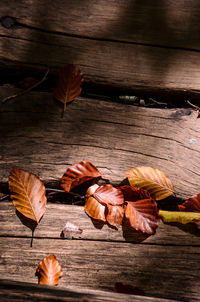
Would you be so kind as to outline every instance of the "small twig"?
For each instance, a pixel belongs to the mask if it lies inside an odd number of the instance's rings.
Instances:
[[[48,194],[48,195],[52,195],[57,193],[61,193],[68,194],[72,196],[77,198],[82,199],[85,197],[83,196],[82,196],[76,193],[72,192],[68,192],[64,190],[60,189],[48,188],[46,188],[46,191],[51,193]]]
[[[167,103],[165,102],[160,102],[155,100],[151,98],[148,99],[153,103],[158,105],[162,105],[167,106]]]
[[[200,106],[199,108],[198,106],[193,104],[188,100],[186,100],[186,103],[192,107],[196,110],[200,110]]]
[[[4,201],[2,200],[9,198],[9,195],[7,194],[3,196],[0,198],[0,201]]]
[[[1,99],[1,103],[4,103],[9,100],[12,99],[16,98],[25,94],[29,92],[38,86],[44,81],[45,81],[47,76],[49,72],[49,67],[45,74],[43,78],[38,82],[32,86],[27,89],[13,95],[6,97],[2,100]]]

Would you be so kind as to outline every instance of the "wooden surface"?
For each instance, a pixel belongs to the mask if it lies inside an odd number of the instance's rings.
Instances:
[[[62,108],[52,100],[52,94],[35,92],[24,96],[18,99],[8,102],[1,107],[0,140],[0,182],[7,182],[12,167],[16,166],[30,171],[36,174],[44,181],[54,181],[58,182],[70,164],[84,160],[91,161],[105,177],[110,179],[112,183],[119,184],[125,177],[125,171],[138,166],[145,165],[160,169],[167,174],[174,184],[177,195],[184,199],[200,192],[197,185],[200,181],[199,166],[200,142],[199,136],[200,124],[195,111],[188,109],[149,109],[91,99],[81,98],[69,105],[63,119],[61,116]],[[0,98],[12,94],[12,90],[0,89]]]
[[[89,217],[85,214],[83,206],[78,206],[66,204],[54,204],[49,202],[48,205],[47,210],[41,222],[40,227],[35,229],[34,236],[38,238],[60,238],[60,234],[67,222],[73,223],[83,231],[82,234],[72,234],[72,238],[87,240],[95,240],[106,241],[121,242],[125,241],[124,235],[124,229],[120,228],[118,231],[105,224],[101,229],[96,228]],[[159,227],[157,230],[156,235],[148,237],[143,243],[148,245],[151,244],[181,246],[200,246],[200,233],[190,226],[185,227],[163,224],[161,221]],[[19,219],[15,213],[15,209],[12,202],[0,202],[1,225],[0,234],[1,237],[11,236],[12,237],[18,237],[22,236],[27,237],[31,237],[31,230],[22,224],[21,224]],[[55,223],[52,223],[52,216],[55,221]]]
[[[55,73],[59,67],[67,63],[73,63],[78,65],[85,76],[85,81],[88,87],[99,87],[103,90],[114,94],[125,93],[136,93],[153,95],[168,99],[176,93],[180,96],[183,103],[186,98],[194,98],[199,99],[200,68],[199,61],[200,44],[199,39],[200,8],[195,0],[181,1],[175,3],[171,0],[151,2],[147,1],[104,1],[89,0],[85,1],[60,1],[49,4],[46,12],[47,0],[41,1],[36,4],[29,0],[20,1],[16,4],[14,0],[10,1],[2,0],[0,12],[1,23],[0,30],[1,39],[0,50],[0,64],[2,72],[1,82],[5,82],[8,75],[12,75],[13,69],[25,77],[27,72],[31,75],[31,70],[38,69],[47,64],[51,69],[51,73]],[[5,21],[5,16],[12,17],[11,21]]]
[[[143,291],[144,296],[141,301],[152,301],[156,298],[184,301],[199,301],[199,292],[200,246],[199,235],[190,226],[184,227],[160,224],[157,234],[138,244],[127,242],[124,237],[124,230],[115,231],[106,225],[101,229],[96,228],[81,206],[56,203],[65,201],[58,197],[53,203],[49,202],[47,210],[40,224],[40,228],[36,229],[32,248],[30,247],[31,231],[22,224],[16,215],[11,201],[0,201],[0,218],[1,222],[0,235],[0,272],[2,277],[9,280],[1,282],[1,291],[8,294],[8,299],[20,300],[27,287],[27,298],[32,301],[41,294],[42,299],[56,299],[57,290],[71,290],[70,294],[73,302],[81,298],[78,288],[82,288],[81,297],[87,301],[99,301],[107,299],[121,300],[113,291],[117,282],[133,286]],[[92,99],[79,98],[68,106],[63,118],[61,117],[62,106],[53,100],[50,93],[34,92],[14,100],[9,101],[0,107],[0,128],[0,184],[6,184],[12,166],[26,169],[38,175],[45,182],[47,187],[53,184],[58,186],[61,177],[68,166],[81,160],[88,160],[95,164],[105,177],[110,178],[111,183],[118,184],[125,178],[124,172],[132,167],[147,165],[161,169],[168,175],[174,184],[178,196],[183,199],[200,192],[198,185],[200,178],[198,164],[200,150],[199,131],[199,122],[196,112],[189,109],[150,109]],[[37,286],[33,296],[30,295],[31,290],[38,282],[35,276],[35,271],[41,259],[51,253],[55,254],[63,269],[63,276],[58,287],[47,292]],[[83,230],[82,234],[73,240],[60,238],[61,231],[67,221],[73,223]],[[12,94],[15,90],[0,88],[1,98]],[[13,285],[12,281],[32,283],[23,285],[18,283]],[[87,290],[97,290],[95,297]],[[134,298],[127,295],[123,300],[128,301]],[[134,297],[135,301],[140,301],[140,297]],[[101,291],[110,291],[108,295]],[[66,203],[70,201],[67,195]]]
[[[121,301],[148,302],[154,301],[159,302],[169,302],[174,300],[163,299],[159,298],[144,297],[129,295],[120,294],[106,291],[95,290],[87,289],[83,289],[75,287],[67,287],[67,289],[58,288],[54,288],[49,286],[43,286],[45,285],[39,287],[34,284],[22,282],[16,282],[8,280],[0,280],[0,293],[1,301],[10,301],[14,298],[14,301],[34,301],[39,299],[39,301],[75,301],[73,302],[87,301],[91,302],[96,301],[105,301],[110,302]]]

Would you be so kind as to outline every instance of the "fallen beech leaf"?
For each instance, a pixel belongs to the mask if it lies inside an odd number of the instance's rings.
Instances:
[[[144,296],[145,294],[145,292],[141,289],[137,287],[127,284],[124,284],[120,282],[116,282],[115,285],[115,292],[120,293],[135,295],[139,295]]]
[[[116,206],[118,205],[112,206],[114,205],[107,204],[107,208],[108,212],[106,218],[107,222],[111,225],[118,229],[121,224],[124,217],[124,208],[121,206]]]
[[[155,201],[151,198],[147,199],[144,199],[132,202],[128,202],[126,206],[125,207],[125,216],[126,218],[129,222],[130,226],[136,230],[146,234],[151,235],[155,234],[157,228],[159,224],[159,218],[157,206]]]
[[[132,187],[134,186],[125,185],[123,186],[120,187],[120,188],[123,193],[124,197],[124,201],[127,202],[132,201],[136,201],[144,199],[148,199],[151,198],[150,193],[147,191],[140,188]]]
[[[51,255],[43,259],[40,263],[37,269],[36,273],[38,276],[39,280],[39,284],[56,285],[59,283],[59,278],[62,277],[63,273],[62,274],[62,269],[59,263],[56,259],[55,255]]]
[[[148,191],[151,195],[151,196],[157,200],[160,200],[165,198],[173,194],[173,187],[172,183],[168,177],[161,171],[157,169],[149,167],[143,166],[135,168],[134,168],[126,172],[127,175],[130,183],[133,186],[142,188]]]
[[[64,112],[66,109],[66,104],[69,102],[73,101],[76,97],[80,95],[82,88],[81,90],[81,85],[83,81],[82,76],[82,72],[81,74],[80,69],[72,64],[68,64],[68,65],[60,69],[59,76],[53,95],[54,97],[55,98],[64,104]]]
[[[63,189],[68,192],[72,190],[81,184],[90,180],[96,180],[101,177],[102,177],[102,175],[99,171],[92,163],[84,161],[81,161],[81,162],[73,164],[74,165],[70,166],[64,174],[61,180],[61,184],[60,184]]]
[[[93,194],[99,186],[96,184],[90,187],[89,188],[86,193],[86,200],[84,208],[86,212],[91,218],[99,220],[104,222],[106,221],[105,214],[105,210],[106,210],[105,206],[101,204],[93,197],[92,196]]]
[[[124,199],[122,191],[121,192],[120,188],[116,188],[109,184],[105,184],[97,188],[95,192],[93,194],[94,198],[95,198],[103,205],[108,205],[106,204],[115,205],[121,205],[124,203]]]
[[[17,168],[13,168],[9,180],[9,189],[11,193],[11,198],[14,205],[19,212],[28,218],[38,223],[44,214],[46,209],[46,204],[47,200],[45,194],[45,187],[42,181],[35,175],[26,171]]]
[[[82,230],[75,225],[69,222],[67,222],[61,233],[61,237],[64,238],[73,238],[78,236],[78,238],[81,233],[82,235],[83,230]]]
[[[160,210],[159,213],[160,216],[164,222],[169,223],[175,222],[178,223],[185,224],[193,222],[195,222],[200,219],[200,213],[190,212],[184,212],[170,211],[166,211]]]
[[[179,209],[180,211],[189,212],[200,212],[200,194],[196,194],[198,195],[193,196],[186,201],[181,205],[179,205]]]

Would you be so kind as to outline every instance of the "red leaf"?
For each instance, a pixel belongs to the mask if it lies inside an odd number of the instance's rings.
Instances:
[[[93,195],[102,205],[108,205],[106,204],[115,205],[121,205],[124,203],[124,199],[122,191],[121,192],[120,188],[116,188],[109,184],[104,184],[106,185],[103,185],[98,188]]]
[[[83,81],[82,76],[82,72],[81,74],[80,69],[72,64],[68,64],[68,65],[60,69],[59,76],[53,95],[54,97],[55,98],[64,104],[64,112],[66,109],[66,104],[69,102],[73,101],[76,97],[80,95],[82,88],[81,90],[81,85]]]
[[[98,179],[98,178],[102,177],[102,175],[99,171],[92,163],[84,161],[81,161],[81,162],[73,164],[72,166],[68,168],[66,172],[64,174],[61,180],[61,186],[64,190],[68,192],[72,190],[76,187],[83,183],[93,179],[94,180]]]
[[[118,283],[115,283],[115,291],[118,293],[130,294],[135,295],[139,295],[144,296],[145,294],[143,290],[139,288],[128,284],[124,284],[120,282],[116,282]]]
[[[57,285],[59,282],[59,278],[63,275],[62,270],[62,269],[59,263],[56,259],[55,255],[50,255],[42,260],[39,265],[36,272],[39,278],[39,284]]]
[[[99,186],[96,184],[95,184],[88,189],[85,198],[86,196],[86,200],[84,208],[86,212],[91,218],[99,220],[104,222],[106,221],[105,214],[105,210],[106,210],[105,206],[104,206],[98,202],[95,198],[91,196]]]
[[[177,205],[179,206],[179,210],[181,211],[190,212],[200,212],[200,193],[198,194],[194,196],[193,196],[186,201],[181,205]],[[194,220],[194,223],[199,231],[200,229],[200,220],[196,220],[195,222]]]
[[[124,197],[124,201],[128,202],[131,201],[137,201],[143,199],[147,199],[151,198],[151,197],[148,191],[144,190],[140,188],[132,187],[134,186],[124,185],[126,186],[121,186],[120,189],[122,190]]]
[[[131,227],[138,231],[140,231],[146,234],[152,235],[155,234],[157,228],[159,223],[159,218],[158,211],[156,203],[153,199],[149,198],[151,199],[145,199],[133,202],[128,202],[125,208],[125,216],[129,223]]]
[[[181,205],[179,205],[179,209],[180,211],[191,212],[200,212],[200,193],[198,194],[194,196],[193,196],[186,201]]]
[[[109,224],[117,228],[118,230],[119,226],[123,223],[122,222],[124,215],[124,208],[121,206],[115,206],[108,204],[107,205],[108,212],[106,218],[106,219]]]

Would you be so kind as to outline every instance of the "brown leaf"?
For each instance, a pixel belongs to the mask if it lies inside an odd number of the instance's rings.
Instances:
[[[122,191],[121,192],[120,188],[116,188],[109,184],[106,184],[101,186],[94,192],[93,196],[103,205],[108,205],[106,204],[115,205],[121,205],[124,203],[124,199]]]
[[[63,274],[62,271],[62,269],[59,263],[56,259],[55,255],[51,255],[43,259],[40,263],[36,271],[36,275],[38,275],[39,280],[39,284],[56,285],[59,283],[59,278],[61,278]]]
[[[126,172],[127,175],[131,186],[139,187],[149,191],[152,197],[158,200],[164,199],[173,194],[173,187],[172,183],[168,177],[161,171],[157,169],[149,167],[143,166],[135,168],[134,168]]]
[[[155,234],[157,228],[159,223],[159,218],[158,211],[156,203],[153,199],[149,198],[151,199],[146,199],[140,200],[133,202],[128,202],[126,206],[125,207],[125,216],[129,223],[131,227],[138,231],[140,231],[146,234],[152,235]]]
[[[101,204],[93,197],[90,195],[94,195],[93,194],[99,186],[96,184],[95,184],[88,189],[85,198],[86,196],[86,200],[84,208],[86,212],[91,218],[99,220],[104,222],[106,221],[105,214],[105,210],[106,210],[105,206]]]
[[[92,163],[84,161],[81,161],[81,162],[73,164],[72,166],[68,168],[66,172],[64,174],[61,180],[61,186],[64,190],[68,192],[72,190],[76,187],[85,182],[87,182],[90,180],[95,180],[101,177],[102,175],[99,171]]]
[[[60,69],[59,76],[56,87],[53,94],[54,98],[55,98],[64,104],[64,112],[66,109],[66,104],[69,102],[73,101],[76,97],[80,95],[82,88],[81,90],[81,85],[83,81],[82,76],[82,72],[81,74],[80,69],[72,64],[68,64],[68,65]]]
[[[78,237],[82,234],[83,230],[79,228],[75,225],[69,222],[67,222],[61,233],[61,237],[64,238],[73,238]]]
[[[26,171],[17,168],[13,168],[9,180],[9,189],[11,193],[11,198],[14,205],[19,212],[28,218],[37,222],[37,225],[44,214],[46,209],[46,204],[47,200],[45,194],[45,187],[42,181],[35,175]]]
[[[198,194],[194,196],[193,196],[186,201],[181,205],[179,205],[179,209],[180,211],[191,212],[200,212],[200,193]]]
[[[116,282],[115,285],[115,292],[120,293],[135,295],[139,295],[144,296],[145,294],[145,292],[141,289],[137,287],[133,286],[129,284],[124,284],[120,282]]]
[[[124,197],[124,201],[126,202],[133,201],[137,201],[143,199],[147,199],[151,198],[151,197],[148,191],[142,189],[127,185],[123,185],[125,186],[121,186],[120,188],[123,193]]]
[[[124,217],[124,208],[121,206],[115,205],[115,206],[108,204],[107,203],[107,208],[108,212],[106,218],[107,222],[111,225],[118,229],[121,224]]]

